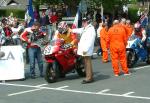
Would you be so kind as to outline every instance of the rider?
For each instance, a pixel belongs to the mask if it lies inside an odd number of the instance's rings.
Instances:
[[[141,27],[140,23],[135,23],[134,25],[134,29],[133,34],[137,36],[137,37],[141,39],[141,43],[144,44],[146,39],[146,30],[145,29]]]
[[[61,21],[58,25],[58,30],[56,30],[55,34],[53,39],[58,39],[56,38],[63,39],[65,44],[72,44],[75,48],[77,46],[78,40],[76,35],[72,33],[71,32],[71,31],[68,25],[65,21]]]

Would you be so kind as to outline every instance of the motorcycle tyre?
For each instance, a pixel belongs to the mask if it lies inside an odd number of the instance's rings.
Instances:
[[[131,51],[128,51],[126,52],[127,54],[126,55],[127,56],[127,66],[128,68],[132,68],[134,65],[136,60],[136,56],[134,55],[134,52]],[[132,58],[135,58],[131,61]],[[131,59],[130,59],[131,58]],[[130,59],[130,60],[129,59]]]
[[[46,73],[45,73],[45,79],[48,83],[53,83],[56,82],[59,76],[59,68],[58,68],[58,65],[57,62],[53,62],[51,65],[50,63],[46,63]],[[52,70],[52,69],[54,69]],[[52,72],[53,71],[53,72]]]
[[[81,57],[79,57],[77,63],[77,65],[76,70],[79,76],[81,77],[85,77],[86,75],[84,65],[84,59]]]
[[[148,64],[150,64],[150,54],[148,54],[148,58],[147,56],[148,60],[145,62]]]

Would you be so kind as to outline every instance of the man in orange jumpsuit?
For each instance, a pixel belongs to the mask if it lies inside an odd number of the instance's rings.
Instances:
[[[124,18],[121,19],[121,21],[120,21],[120,26],[122,26],[124,29],[126,33],[127,38],[129,37],[129,34],[128,33],[130,33],[128,32],[128,29],[126,25],[126,19]],[[128,39],[127,40],[128,40]]]
[[[126,20],[126,24],[128,39],[130,37],[133,31],[133,26],[132,28],[131,21],[130,20]]]
[[[102,29],[100,31],[100,42],[102,49],[103,53],[102,54],[102,60],[104,63],[108,62],[108,35],[107,30],[108,32],[108,27],[104,24],[102,24]]]
[[[112,63],[112,65],[115,76],[119,76],[120,72],[119,67],[119,60],[120,62],[121,66],[124,73],[124,75],[128,75],[130,74],[128,70],[126,56],[126,50],[127,38],[126,33],[123,27],[121,26],[120,25],[118,20],[114,20],[113,25],[109,30],[108,33],[108,37],[110,45],[110,52]]]

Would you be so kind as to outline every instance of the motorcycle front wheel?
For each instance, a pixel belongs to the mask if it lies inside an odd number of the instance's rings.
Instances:
[[[127,55],[127,64],[128,68],[132,68],[134,65],[136,61],[136,57],[134,53],[135,52],[130,51],[126,51]]]
[[[84,77],[86,76],[85,71],[84,63],[84,59],[81,57],[79,57],[77,61],[77,65],[76,70],[79,76]]]
[[[52,62],[54,63],[46,63],[46,68],[45,79],[48,83],[52,83],[56,82],[59,76],[59,68],[57,62]]]

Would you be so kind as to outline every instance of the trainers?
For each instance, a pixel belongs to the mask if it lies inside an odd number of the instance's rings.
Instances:
[[[131,73],[125,73],[124,76],[132,75],[131,74]]]
[[[104,63],[108,63],[110,61],[106,60],[101,61]]]
[[[117,77],[120,75],[118,74],[113,75]]]

